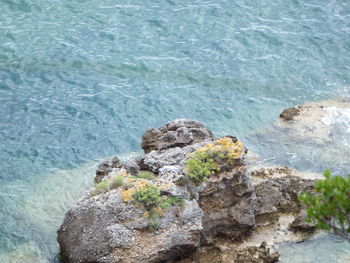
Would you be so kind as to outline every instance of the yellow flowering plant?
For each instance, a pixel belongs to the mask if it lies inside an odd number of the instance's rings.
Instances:
[[[185,164],[186,169],[189,177],[192,181],[198,184],[206,180],[211,176],[220,171],[223,166],[227,165],[232,164],[234,160],[239,158],[244,152],[244,147],[242,143],[237,140],[235,141],[228,137],[222,137],[214,142],[206,145],[197,149],[197,150],[190,154]]]

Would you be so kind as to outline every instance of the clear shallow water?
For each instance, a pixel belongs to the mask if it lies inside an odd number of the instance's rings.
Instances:
[[[139,151],[140,136],[145,129],[179,117],[193,118],[205,122],[217,135],[234,134],[242,138],[251,149],[268,154],[268,149],[256,148],[245,135],[260,129],[275,120],[283,108],[300,103],[342,96],[350,82],[350,3],[346,1],[221,1],[214,0],[200,1],[127,1],[120,3],[110,0],[72,1],[0,0],[0,207],[0,254],[5,255],[17,251],[33,251],[44,260],[53,261],[57,252],[55,232],[66,208],[90,185],[94,160],[118,153]]]

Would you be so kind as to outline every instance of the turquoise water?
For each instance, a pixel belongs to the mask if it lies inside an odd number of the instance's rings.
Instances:
[[[19,254],[34,257],[33,262],[54,262],[57,254],[56,231],[66,209],[90,186],[95,162],[116,153],[140,151],[140,136],[149,126],[158,126],[172,119],[182,117],[196,119],[205,123],[218,135],[237,134],[252,149],[264,155],[264,148],[254,148],[245,135],[258,130],[275,120],[282,109],[299,103],[341,97],[350,85],[350,1],[284,1],[280,0],[254,1],[239,1],[131,0],[120,3],[110,0],[49,1],[37,0],[0,0],[0,193],[0,254],[9,262]],[[317,162],[312,166],[317,170]]]

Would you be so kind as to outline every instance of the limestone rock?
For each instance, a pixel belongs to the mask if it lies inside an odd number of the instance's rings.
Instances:
[[[158,129],[152,128],[146,131],[142,138],[142,142],[141,146],[147,154],[153,150],[159,150],[171,148],[179,146],[181,147],[208,139],[213,139],[214,137],[211,131],[207,129],[204,125],[199,122],[191,120],[183,119],[178,119],[168,123]]]
[[[255,215],[256,197],[251,182],[250,177],[243,163],[241,166],[237,166],[229,172],[222,173],[217,178],[209,179],[203,190],[199,191],[199,197],[198,202],[204,213],[203,222],[204,229],[203,234],[204,239],[206,239],[217,236],[225,236],[231,239],[241,239],[255,224]]]
[[[280,118],[286,121],[290,121],[294,119],[295,116],[299,115],[302,110],[302,106],[296,106],[298,107],[293,107],[285,109],[280,115]]]
[[[60,245],[60,253],[63,259],[69,262],[116,262],[135,263],[158,262],[176,259],[196,250],[200,243],[200,233],[202,229],[202,212],[195,201],[185,201],[183,211],[178,210],[174,207],[166,212],[164,216],[160,221],[160,229],[157,234],[151,233],[147,230],[148,222],[144,215],[145,211],[144,209],[129,202],[123,202],[120,194],[113,190],[95,197],[86,196],[79,201],[66,215],[64,223],[58,231],[58,241]]]
[[[309,232],[314,232],[315,230],[316,229],[314,224],[313,223],[309,223],[305,221],[307,215],[305,210],[301,210],[297,215],[295,218],[295,220],[290,224],[290,228],[294,231]]]
[[[137,175],[140,170],[140,168],[136,161],[132,160],[130,160],[126,162],[123,165],[123,167],[126,171],[127,172],[132,175]]]
[[[112,172],[113,168],[119,168],[123,165],[122,164],[117,156],[115,156],[110,160],[106,160],[99,164],[96,171],[95,176],[95,183],[97,183],[101,182],[103,178],[111,172]]]
[[[270,224],[275,222],[278,218],[278,212],[286,212],[290,213],[293,212],[298,213],[301,208],[300,202],[298,200],[298,195],[303,192],[307,190],[311,190],[313,186],[313,180],[309,180],[294,176],[283,177],[270,179],[255,186],[255,191],[257,200],[256,209],[256,214],[259,224]]]
[[[281,214],[299,213],[301,209],[297,196],[301,192],[312,188],[313,181],[296,176],[289,167],[252,169],[246,159],[247,151],[243,151],[240,157],[229,163],[219,160],[220,171],[198,184],[193,183],[186,174],[185,163],[190,153],[214,140],[213,134],[200,123],[195,121],[180,119],[166,124],[158,129],[150,129],[143,136],[142,144],[145,154],[129,160],[123,164],[115,157],[102,163],[98,167],[95,180],[97,183],[119,174],[133,180],[132,186],[120,185],[115,189],[108,188],[95,196],[88,193],[67,212],[63,223],[58,232],[58,242],[60,246],[60,256],[68,263],[139,263],[176,262],[187,257],[192,257],[199,248],[212,245],[221,238],[231,241],[238,241],[250,236],[260,227],[277,223]],[[153,172],[157,177],[146,182],[156,184],[162,197],[177,199],[181,197],[181,204],[171,205],[159,213],[157,218],[151,218],[146,204],[136,202],[130,187],[135,187],[136,183],[143,184],[145,179],[136,178],[140,169]],[[268,248],[264,244],[259,247],[261,240],[256,247],[246,248],[232,248],[234,262],[275,262],[279,256],[270,253]],[[154,232],[148,230],[151,224],[157,225]],[[236,142],[235,136],[225,136]],[[124,198],[126,193],[130,194],[128,198]]]
[[[266,243],[262,243],[259,247],[249,247],[243,250],[237,252],[235,258],[233,262],[238,263],[272,263],[277,262],[279,258],[279,254],[275,252],[276,253],[270,253],[270,249],[266,247]]]

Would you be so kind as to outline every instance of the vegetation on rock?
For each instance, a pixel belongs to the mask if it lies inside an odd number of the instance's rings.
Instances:
[[[170,208],[170,206],[174,205],[181,202],[183,199],[175,197],[170,197],[166,195],[161,195],[160,189],[155,185],[149,183],[145,183],[135,190],[133,194],[133,198],[138,202],[142,203],[145,207],[147,211],[145,215],[149,220],[149,229],[152,233],[159,229],[159,223],[160,217],[164,215],[165,211]]]
[[[155,174],[149,171],[140,171],[137,175],[138,178],[147,179],[147,180],[151,180],[155,179]]]
[[[141,188],[136,190],[133,194],[134,199],[139,202],[143,204],[147,207],[151,207],[157,205],[159,201],[160,197],[160,192],[159,188],[154,185],[150,184],[148,184],[145,188]]]
[[[244,146],[240,141],[232,139],[228,137],[224,137],[215,141],[197,149],[197,150],[191,153],[185,164],[189,178],[196,183],[200,183],[216,173],[220,171],[223,166],[232,164],[234,160],[239,158],[243,154],[244,150]]]
[[[120,173],[116,175],[95,185],[94,189],[91,192],[92,195],[96,195],[107,192],[107,191],[121,187],[125,188],[123,189],[128,189],[132,187],[132,183],[135,179],[131,177],[133,176],[128,176],[128,174],[127,174]]]
[[[107,181],[103,181],[97,184],[96,185],[92,192],[92,195],[97,195],[101,193],[107,192],[108,190],[108,183]]]
[[[306,206],[307,217],[306,222],[315,223],[315,226],[323,230],[329,231],[340,236],[350,242],[350,174],[346,177],[338,176],[331,176],[329,169],[324,172],[325,179],[316,181],[314,187],[314,192],[305,192],[299,196],[300,201]]]

